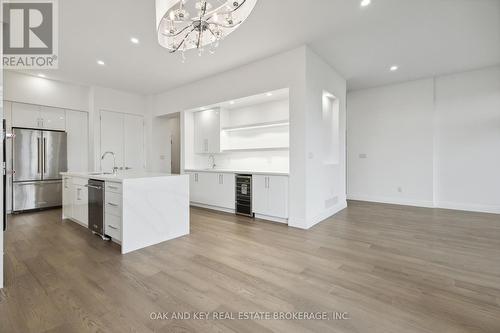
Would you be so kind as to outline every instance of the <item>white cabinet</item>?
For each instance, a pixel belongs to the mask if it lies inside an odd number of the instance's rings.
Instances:
[[[88,161],[89,141],[88,118],[88,114],[85,112],[66,110],[67,144],[68,170],[81,172],[88,171],[89,166]]]
[[[122,212],[123,208],[122,201],[122,184],[120,183],[111,182],[105,181],[105,203],[104,210],[105,214],[104,227],[104,233],[111,238],[116,241],[121,242],[122,238]]]
[[[141,170],[145,168],[144,147],[144,119],[142,116],[126,115],[124,117],[124,167],[128,169]]]
[[[40,110],[40,106],[36,105],[17,103],[12,103],[12,127],[39,128],[41,125]]]
[[[66,130],[66,111],[63,109],[54,108],[42,106],[40,108],[40,112],[41,128],[45,129],[58,130],[62,130],[62,131]]]
[[[214,184],[210,187],[213,188],[211,197],[213,198],[213,205],[219,207],[230,209],[235,209],[235,175],[226,173],[216,174],[212,173]]]
[[[66,130],[66,114],[64,109],[55,108],[21,103],[12,103],[12,116],[13,126],[15,127],[36,128],[54,130]]]
[[[73,197],[71,211],[72,209],[72,218],[81,224],[88,227],[88,188],[84,185],[87,185],[88,181],[87,179],[79,178],[73,178],[72,183],[72,189],[71,189]]]
[[[220,153],[220,133],[221,129],[220,114],[220,109],[218,109],[203,111],[194,113],[194,130],[195,138],[194,142],[195,146],[194,149],[195,153],[203,154],[204,153]]]
[[[252,196],[253,210],[255,214],[284,219],[288,219],[288,177],[284,176],[253,175],[253,194]]]
[[[190,177],[190,202],[227,209],[235,209],[235,175],[226,173],[198,172],[196,173],[189,173]]]
[[[116,166],[120,168],[127,168],[137,170],[143,170],[145,167],[144,144],[144,120],[143,116],[131,115],[117,112],[101,111],[100,122],[100,145],[101,149],[100,154],[101,155],[108,151],[115,152]],[[108,172],[112,170],[113,166],[113,158],[109,155],[105,160],[101,161],[101,170]]]
[[[71,178],[67,177],[63,177],[63,210],[63,218],[70,219],[74,218],[73,215],[73,192],[72,187],[73,187]]]
[[[7,159],[6,164],[7,162],[6,169],[7,173],[6,178],[6,209],[8,213],[12,212],[12,140],[6,140],[6,153]],[[12,103],[7,101],[3,102],[4,117],[6,121],[6,129],[8,133],[12,133]]]

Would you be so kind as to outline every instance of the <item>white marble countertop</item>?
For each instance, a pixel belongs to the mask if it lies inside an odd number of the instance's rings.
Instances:
[[[221,169],[217,168],[213,169],[208,168],[206,169],[185,169],[186,172],[201,172],[222,173],[247,174],[256,175],[264,175],[285,176],[289,176],[288,172],[266,171],[259,171],[243,170]]]
[[[169,174],[165,173],[158,173],[142,171],[132,171],[119,171],[116,175],[111,174],[107,174],[99,172],[62,172],[61,174],[62,176],[84,178],[101,180],[105,181],[122,182],[127,179],[155,178],[158,177],[175,177],[180,175]]]

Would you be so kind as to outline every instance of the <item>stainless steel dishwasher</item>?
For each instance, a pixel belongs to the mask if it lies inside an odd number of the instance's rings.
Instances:
[[[90,179],[87,186],[88,188],[88,209],[89,227],[93,233],[99,235],[104,240],[109,240],[109,238],[105,236],[104,231],[104,202],[105,198],[104,185],[104,181]]]

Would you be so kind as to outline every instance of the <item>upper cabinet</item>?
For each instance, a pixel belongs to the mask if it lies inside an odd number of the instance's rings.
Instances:
[[[48,107],[21,103],[12,103],[12,126],[14,127],[35,128],[53,130],[66,130],[66,111],[62,109]]]
[[[200,154],[207,154],[220,153],[220,136],[221,130],[220,109],[216,109],[197,112],[194,115],[194,152]]]
[[[145,169],[144,128],[144,118],[141,116],[122,113],[109,111],[100,111],[100,148],[101,146],[100,156],[109,151],[115,153],[116,167],[124,169],[142,170]],[[100,161],[102,171],[108,172],[112,171],[114,162],[112,156],[107,156],[105,159]]]

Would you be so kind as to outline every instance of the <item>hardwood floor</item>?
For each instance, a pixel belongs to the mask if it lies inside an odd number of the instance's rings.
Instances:
[[[370,333],[437,332],[500,332],[500,216],[494,215],[351,202],[349,208],[307,232],[268,222],[249,222],[245,218],[192,208],[191,235],[123,256],[116,245],[102,241],[74,223],[60,220],[60,210],[12,216],[5,237],[5,289],[0,292],[0,332],[264,332],[366,332]],[[151,312],[216,311],[347,312],[350,319],[330,321],[220,320],[151,320]]]

